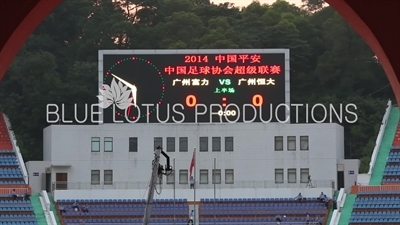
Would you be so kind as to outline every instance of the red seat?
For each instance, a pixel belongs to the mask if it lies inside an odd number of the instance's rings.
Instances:
[[[6,124],[2,113],[0,111],[0,149],[12,149],[11,138],[10,140],[8,129]]]

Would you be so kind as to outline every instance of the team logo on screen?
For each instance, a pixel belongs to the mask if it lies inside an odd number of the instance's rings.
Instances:
[[[100,94],[96,96],[99,100],[99,107],[105,109],[114,104],[117,107],[121,110],[125,110],[132,105],[137,106],[137,87],[124,80],[113,74],[110,74],[114,77],[111,82],[111,85],[103,84],[103,87],[99,90]]]

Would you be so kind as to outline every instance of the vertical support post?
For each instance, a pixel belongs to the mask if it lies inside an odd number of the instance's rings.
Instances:
[[[146,205],[145,210],[143,221],[143,225],[148,225],[151,215],[153,203],[154,194],[156,186],[158,176],[159,160],[160,162],[161,149],[155,149],[154,154],[154,159],[152,163],[152,174],[149,187],[148,196],[146,201]]]
[[[194,219],[193,224],[196,225],[197,214],[196,199],[196,195],[197,179],[196,173],[197,169],[197,159],[196,148],[194,148],[194,161],[195,159],[194,168],[193,175],[194,175],[193,177],[195,182],[194,185],[194,204],[195,202],[194,207]]]
[[[216,224],[216,178],[215,174],[216,170],[216,158],[214,157],[213,175],[213,179],[214,191],[214,224]]]
[[[173,224],[175,225],[176,223],[176,203],[175,205],[176,201],[176,172],[175,167],[176,169],[175,164],[175,156],[173,159],[173,174],[174,178],[173,189],[173,196],[174,200],[173,202],[174,206],[172,207],[174,207],[173,214],[174,222]]]

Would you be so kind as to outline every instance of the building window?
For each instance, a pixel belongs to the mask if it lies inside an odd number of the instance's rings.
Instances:
[[[179,170],[179,184],[188,184],[188,170]]]
[[[309,150],[309,136],[300,136],[300,150]]]
[[[171,173],[171,174],[168,175],[166,179],[167,184],[174,184],[175,182],[175,170],[174,169]]]
[[[199,139],[200,145],[200,152],[207,152],[208,150],[208,137],[200,137],[200,141]]]
[[[163,141],[162,137],[154,137],[154,149],[158,149],[156,148],[160,146],[162,149],[163,145]]]
[[[297,181],[296,169],[288,169],[288,183],[296,183]]]
[[[113,138],[111,137],[105,137],[104,140],[104,151],[107,152],[112,152],[113,150]]]
[[[221,150],[221,138],[219,137],[212,137],[212,151],[216,151],[220,152]]]
[[[100,170],[91,170],[91,185],[100,185]]]
[[[208,184],[208,170],[200,170],[200,184]]]
[[[138,138],[136,137],[130,137],[129,140],[129,152],[138,152]]]
[[[100,138],[98,137],[92,137],[91,140],[91,151],[94,152],[99,152],[100,150]]]
[[[188,137],[179,137],[179,151],[182,152],[188,152]]]
[[[226,169],[225,172],[225,184],[233,184],[234,182],[234,170],[232,169]]]
[[[217,184],[221,184],[221,170],[219,169],[213,169],[212,179],[213,185],[214,183]]]
[[[288,136],[287,139],[287,149],[290,151],[295,151],[296,149],[296,136]]]
[[[301,168],[300,174],[301,178],[301,183],[308,183],[309,171],[309,169],[307,168]]]
[[[284,181],[284,170],[282,169],[275,169],[275,183],[283,183]]]
[[[283,151],[283,136],[275,136],[275,151]]]
[[[225,151],[233,151],[234,149],[234,144],[233,137],[225,137]]]
[[[175,152],[175,137],[167,137],[167,152]]]
[[[111,170],[104,170],[104,185],[112,185],[113,183],[113,171]]]

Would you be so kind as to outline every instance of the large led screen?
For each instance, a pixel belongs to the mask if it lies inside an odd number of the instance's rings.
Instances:
[[[245,122],[270,122],[285,121],[287,109],[281,105],[289,102],[287,91],[285,93],[285,85],[289,85],[288,58],[288,50],[275,49],[275,50],[135,50],[103,50],[99,52],[99,75],[101,79],[99,87],[103,97],[101,104],[108,104],[103,107],[103,123],[123,122],[140,123],[215,123],[228,122],[232,123]]]

